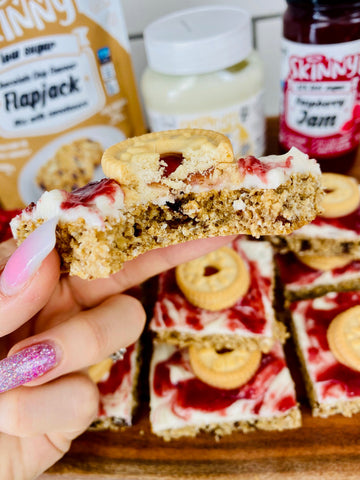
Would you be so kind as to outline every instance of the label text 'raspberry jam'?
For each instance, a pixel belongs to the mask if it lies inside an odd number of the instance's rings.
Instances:
[[[360,127],[360,98],[359,93],[360,71],[359,67],[360,61],[360,10],[356,2],[348,2],[288,1],[283,17],[283,36],[281,48],[282,55],[281,70],[281,96],[282,102],[280,114],[279,139],[282,150],[287,151],[290,146],[296,147],[318,161],[323,171],[347,172],[355,160],[359,143]]]

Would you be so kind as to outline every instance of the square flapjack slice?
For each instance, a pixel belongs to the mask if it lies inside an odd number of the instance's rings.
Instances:
[[[270,352],[266,353],[257,352],[256,359],[252,358],[255,352],[241,352],[240,356],[238,351],[212,352],[209,356],[209,349],[198,347],[182,348],[163,343],[155,343],[150,368],[150,420],[152,432],[166,440],[171,440],[186,436],[193,437],[202,432],[210,432],[218,438],[238,430],[245,432],[256,430],[281,430],[301,427],[301,415],[296,399],[294,384],[286,364],[281,342],[276,342]],[[234,378],[233,372],[244,375],[238,378],[239,386],[227,383],[228,378]],[[220,379],[221,383],[212,384],[212,378]],[[235,371],[229,371],[232,365]],[[193,349],[197,351],[194,357]],[[220,372],[220,375],[210,375]],[[252,357],[244,356],[244,353]]]
[[[284,253],[291,251],[298,255],[315,256],[335,256],[348,255],[354,258],[360,258],[360,186],[356,178],[346,175],[331,173],[323,173],[320,178],[324,191],[324,196],[321,202],[322,212],[310,223],[287,235],[274,236],[270,239],[279,252]]]
[[[59,190],[46,191],[37,202],[28,206],[12,223],[13,234],[20,242],[41,223],[52,218],[57,218],[57,249],[61,257],[63,270],[84,278],[106,277],[120,269],[124,263],[149,250],[195,239],[233,234],[249,234],[253,236],[286,234],[313,220],[317,214],[322,196],[319,167],[316,161],[294,148],[284,155],[258,158],[250,157],[235,159],[230,141],[225,135],[208,130],[186,129],[152,133],[128,139],[107,149],[102,157],[102,167],[107,177],[70,193]]]
[[[360,292],[355,290],[350,292],[332,292],[320,297],[294,302],[290,306],[293,334],[305,381],[307,392],[314,416],[327,417],[338,413],[348,417],[360,412]]]
[[[96,382],[99,392],[100,400],[98,414],[96,419],[92,424],[91,429],[104,430],[117,430],[124,426],[131,426],[133,422],[133,416],[138,403],[138,396],[137,392],[140,367],[139,355],[141,347],[139,341],[128,347],[123,355],[119,358],[108,358],[101,362],[89,368],[89,376]]]
[[[275,261],[277,270],[283,290],[285,303],[288,304],[294,301],[321,296],[332,291],[347,291],[360,289],[360,260],[354,259],[348,255],[330,256],[295,255],[292,251],[284,254],[275,254]]]
[[[218,348],[234,348],[242,346],[247,349],[258,349],[269,352],[276,338],[284,341],[286,334],[284,326],[277,321],[273,306],[274,298],[274,269],[273,250],[269,242],[263,241],[251,240],[239,235],[232,243],[200,258],[163,273],[159,277],[158,293],[153,315],[149,327],[158,341],[174,344],[182,347],[190,345],[212,346]]]

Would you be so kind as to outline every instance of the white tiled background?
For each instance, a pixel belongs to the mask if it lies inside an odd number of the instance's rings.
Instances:
[[[247,10],[253,18],[253,39],[254,45],[261,55],[264,64],[266,84],[265,89],[265,111],[267,116],[277,115],[279,110],[279,80],[280,58],[280,43],[282,19],[282,15],[286,7],[286,0],[121,0],[124,11],[131,47],[131,51],[134,68],[138,83],[146,64],[146,59],[142,37],[142,33],[146,25],[163,15],[171,12],[197,6],[212,5],[235,5]]]

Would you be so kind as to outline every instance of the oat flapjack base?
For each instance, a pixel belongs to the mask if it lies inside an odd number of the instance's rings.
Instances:
[[[233,423],[229,422],[198,425],[191,425],[176,429],[170,429],[155,433],[166,441],[175,440],[184,437],[195,437],[201,433],[209,433],[214,434],[215,438],[219,439],[226,435],[229,435],[237,431],[248,433],[259,430],[270,431],[282,431],[290,429],[295,429],[301,427],[302,423],[301,414],[298,407],[294,407],[289,413],[280,417],[266,418],[261,418],[254,420],[246,420],[234,422]]]
[[[37,203],[29,206],[12,222],[12,232],[20,243],[39,225],[50,218],[58,217],[56,246],[61,258],[63,271],[87,279],[107,277],[121,269],[124,263],[150,250],[196,239],[244,233],[257,237],[264,235],[285,235],[313,220],[318,213],[322,193],[319,168],[315,161],[295,149],[284,155],[234,160],[229,140],[223,135],[203,130],[186,129],[146,135],[117,144],[103,154],[110,164],[109,170],[117,179],[104,179],[69,193],[58,190],[44,193]]]

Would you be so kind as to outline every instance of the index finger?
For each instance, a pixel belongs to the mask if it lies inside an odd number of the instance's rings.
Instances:
[[[123,269],[118,272],[107,279],[98,279],[89,281],[74,277],[69,278],[73,291],[73,295],[80,304],[87,307],[91,307],[101,302],[110,296],[127,290],[164,271],[203,255],[223,246],[231,242],[237,236],[229,236],[225,237],[219,237],[190,241],[180,244],[153,250],[125,263]]]

